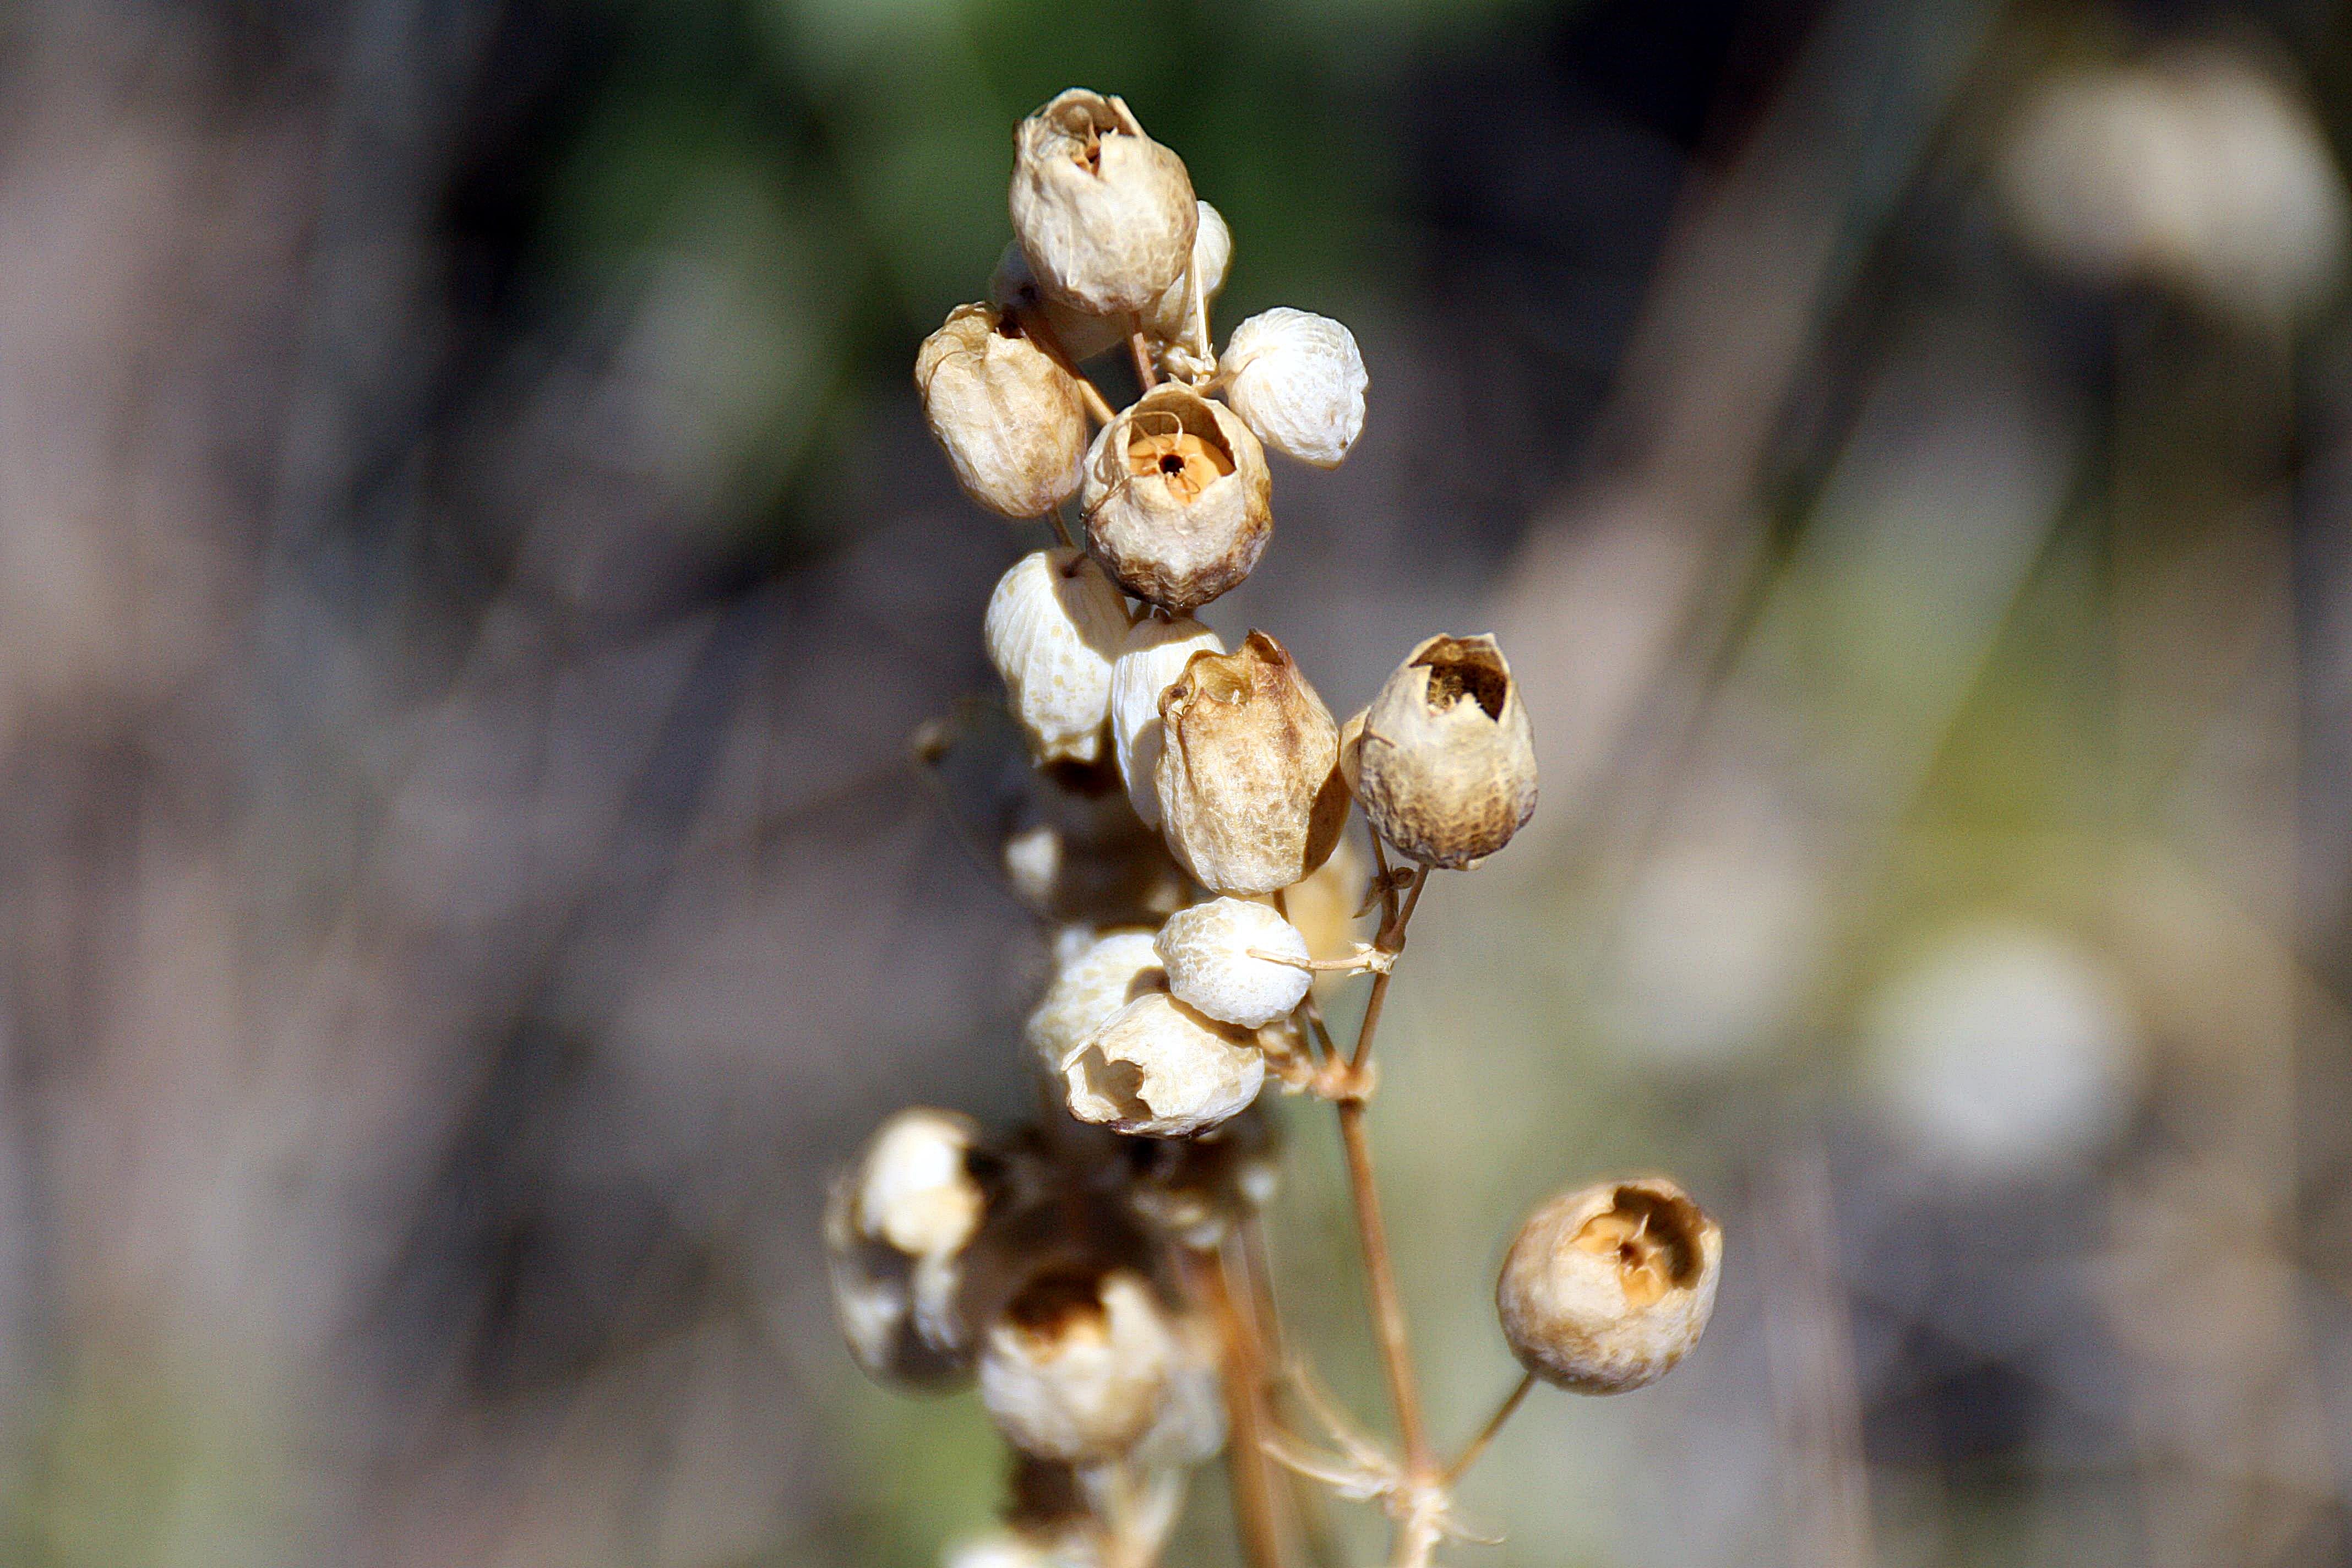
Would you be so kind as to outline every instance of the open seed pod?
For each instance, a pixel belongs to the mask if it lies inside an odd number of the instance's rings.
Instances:
[[[1254,630],[1232,655],[1197,654],[1161,699],[1163,749],[1157,773],[1163,831],[1176,858],[1207,888],[1221,893],[1264,894],[1286,887],[1307,876],[1332,852],[1345,826],[1349,798],[1337,771],[1338,731],[1328,711],[1278,641]]]
[[[1064,91],[1022,121],[1015,132],[1015,160],[1008,203],[1013,231],[1040,285],[1053,297],[1099,315],[1144,311],[1178,280],[1190,261],[1198,221],[1196,200],[1181,158],[1147,135],[1123,100],[1078,88]]]
[[[919,350],[914,372],[929,429],[946,455],[961,486],[976,503],[1003,516],[1018,519],[1044,515],[1078,491],[1088,436],[1085,407],[1075,378],[1024,333],[1018,321],[984,303],[959,306]]]
[[[1490,634],[1468,637],[1440,636],[1424,640],[1388,679],[1365,713],[1350,721],[1340,763],[1375,831],[1404,854],[1427,865],[1460,869],[1500,849],[1531,816],[1537,801],[1537,773],[1531,728],[1507,662]]]
[[[1122,1008],[1149,993],[1165,990],[1166,979],[1150,931],[1129,930],[1104,933],[1061,964],[1025,1026],[1025,1041],[1045,1072],[1058,1079],[1072,1058],[1101,1026]]]
[[[1259,441],[1236,414],[1183,385],[1169,382],[1147,393],[1099,432],[1087,458],[1081,496],[1089,548],[1116,582],[1129,593],[1179,615],[1205,605],[1246,579],[1271,536],[1270,475]]]
[[[1155,988],[1131,1001],[1099,1026],[1068,1060],[1062,1072],[1067,1105],[1074,1118],[1126,1133],[1161,1137],[1187,1137],[1205,1131],[1249,1107],[1264,1084],[1265,1060],[1255,1032],[1218,1023]]]
[[[1643,1385],[1667,1373],[1698,1341],[1711,1314],[1719,1275],[1721,1232],[1678,1185],[1662,1178],[1598,1184],[1554,1197],[1538,1207],[1523,1225],[1506,1259],[1497,1284],[1498,1317],[1509,1345],[1528,1370],[1559,1387],[1588,1394],[1616,1394]]]

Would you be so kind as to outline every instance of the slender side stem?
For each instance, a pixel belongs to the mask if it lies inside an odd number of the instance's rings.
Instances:
[[[1076,380],[1087,414],[1097,425],[1108,426],[1117,418],[1117,412],[1096,384],[1087,377],[1073,369],[1071,373]]]
[[[1376,973],[1350,1062],[1351,1068],[1360,1075],[1369,1060],[1373,1037],[1380,1021],[1392,973],[1383,972]],[[1429,877],[1425,868],[1413,877],[1403,900],[1375,938],[1374,947],[1393,955],[1402,950],[1405,931]]]
[[[1236,1278],[1245,1272],[1245,1259],[1237,1256],[1238,1241],[1229,1237],[1211,1264],[1202,1270],[1205,1290],[1221,1330],[1225,1352],[1223,1384],[1229,1429],[1226,1459],[1237,1526],[1250,1568],[1290,1568],[1292,1561],[1263,1443],[1268,1428],[1265,1392],[1266,1352],[1252,1291],[1236,1289]]]
[[[1067,547],[1075,547],[1075,541],[1070,530],[1058,507],[1046,514],[1061,545]]]
[[[1536,1382],[1534,1373],[1526,1373],[1491,1415],[1477,1434],[1446,1469],[1444,1479],[1449,1488],[1458,1481],[1474,1465],[1516,1412]]]
[[[1129,338],[1129,345],[1136,375],[1141,390],[1148,392],[1157,385],[1159,378],[1149,342],[1141,328],[1139,318],[1129,317],[1132,329]]]

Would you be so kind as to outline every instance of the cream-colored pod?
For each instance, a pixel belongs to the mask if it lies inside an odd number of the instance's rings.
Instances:
[[[1098,760],[1108,727],[1112,667],[1129,633],[1126,602],[1097,564],[1073,546],[1029,553],[1004,574],[992,595],[984,616],[983,637],[989,658],[1006,685],[1011,711],[1037,761],[1093,763]]]
[[[1053,340],[1074,364],[1093,359],[1128,341],[1129,330],[1124,318],[1092,314],[1047,294],[1038,281],[1017,240],[1007,243],[991,279],[991,299],[1001,311],[1019,317],[1025,325],[1041,321]]]
[[[1160,1137],[1188,1137],[1208,1131],[1249,1107],[1263,1086],[1265,1061],[1255,1033],[1208,1018],[1163,991],[1152,991],[1127,1005],[1093,1032],[1063,1069],[1066,1101],[1074,1118],[1126,1133]]]
[[[1079,490],[1089,427],[1076,379],[1024,332],[1017,321],[983,303],[959,306],[919,350],[914,374],[929,429],[946,455],[961,486],[977,504],[1011,519],[1045,515]]]
[[[1302,933],[1269,904],[1223,896],[1170,915],[1154,939],[1154,948],[1167,972],[1170,991],[1181,1001],[1220,1022],[1255,1028],[1288,1016],[1301,1003],[1312,981],[1307,943]]]
[[[1180,384],[1168,383],[1147,393],[1098,432],[1087,457],[1080,496],[1090,549],[1122,589],[1175,614],[1189,612],[1238,585],[1252,571],[1272,534],[1270,473],[1258,439],[1234,412]]]
[[[1198,221],[1196,199],[1181,157],[1148,136],[1122,100],[1074,88],[1060,94],[1023,121],[1015,132],[1015,160],[1008,203],[1013,231],[1041,287],[1049,294],[1096,315],[1147,310],[1181,275],[1191,258]]]
[[[1051,1269],[1021,1289],[985,1334],[978,1361],[982,1403],[1005,1439],[1025,1454],[1071,1463],[1097,1463],[1120,1458],[1149,1431],[1160,1412],[1177,1348],[1167,1314],[1145,1280],[1129,1270]]]
[[[1407,856],[1431,866],[1459,869],[1501,848],[1534,812],[1538,789],[1531,728],[1507,663],[1491,635],[1465,637],[1440,636],[1424,640],[1388,679],[1366,712],[1350,721],[1342,742],[1342,768],[1376,832]]]
[[[1198,224],[1189,263],[1183,275],[1142,316],[1144,331],[1156,341],[1171,343],[1192,342],[1195,327],[1204,325],[1207,309],[1222,292],[1229,271],[1233,247],[1231,230],[1217,210],[1204,200],[1198,203]]]
[[[1549,1199],[1530,1215],[1513,1243],[1497,1281],[1497,1310],[1506,1339],[1527,1370],[1560,1387],[1587,1394],[1613,1394],[1642,1386],[1668,1372],[1699,1340],[1712,1311],[1719,1275],[1721,1230],[1674,1182],[1654,1178],[1598,1184]]]
[[[1156,773],[1164,834],[1176,858],[1202,884],[1215,892],[1245,895],[1271,893],[1304,879],[1329,856],[1344,827],[1349,805],[1346,787],[1337,773],[1338,731],[1328,711],[1279,642],[1255,630],[1233,655],[1196,655],[1162,698],[1163,749]]]
[[[1310,465],[1328,468],[1340,464],[1360,434],[1365,418],[1368,375],[1357,343],[1349,331],[1337,320],[1285,307],[1251,317],[1234,329],[1219,363],[1232,405],[1267,447]]]
[[[839,1325],[856,1364],[876,1379],[923,1385],[951,1380],[970,1370],[972,1333],[958,1309],[964,1256],[986,1216],[987,1198],[967,1163],[980,1134],[976,1123],[955,1112],[914,1107],[895,1114],[876,1131],[854,1165],[837,1175],[831,1186],[824,1226],[832,1292]]]
[[[1060,966],[1025,1026],[1025,1040],[1044,1070],[1058,1079],[1073,1056],[1105,1021],[1131,1002],[1150,992],[1165,989],[1166,979],[1150,931],[1121,931],[1101,935]]]
[[[1134,622],[1112,669],[1110,705],[1112,738],[1116,761],[1133,809],[1145,825],[1156,831],[1162,821],[1157,786],[1157,769],[1164,738],[1160,708],[1160,696],[1181,676],[1185,666],[1196,652],[1223,653],[1223,644],[1213,632],[1193,619],[1154,613]]]

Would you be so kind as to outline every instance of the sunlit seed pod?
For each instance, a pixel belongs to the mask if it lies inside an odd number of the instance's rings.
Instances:
[[[1041,320],[1057,345],[1074,364],[1091,360],[1127,341],[1129,330],[1124,318],[1091,314],[1048,295],[1038,282],[1017,240],[1006,245],[991,280],[991,299],[1000,310],[1019,317],[1026,327]]]
[[[1031,518],[1048,512],[1079,490],[1089,427],[1076,380],[1024,332],[1017,321],[983,303],[958,307],[919,349],[914,372],[929,429],[944,452],[961,488],[979,505],[1008,518]]]
[[[1234,331],[1219,363],[1232,406],[1267,447],[1310,465],[1328,468],[1340,464],[1362,431],[1369,376],[1350,331],[1334,319],[1281,307],[1245,320]]]
[[[1500,849],[1532,815],[1537,800],[1537,769],[1531,728],[1507,663],[1491,635],[1468,637],[1435,637],[1422,642],[1388,679],[1360,721],[1351,720],[1342,766],[1374,829],[1408,858],[1448,869],[1464,868]]]
[[[1167,972],[1170,990],[1181,1001],[1221,1022],[1255,1028],[1288,1015],[1303,1000],[1311,982],[1307,944],[1299,931],[1268,904],[1230,897],[1221,897],[1171,914],[1154,938],[1154,947]]]
[[[1721,1230],[1677,1184],[1661,1178],[1598,1184],[1549,1199],[1528,1216],[1510,1248],[1497,1282],[1497,1311],[1506,1339],[1527,1370],[1559,1386],[1583,1394],[1612,1394],[1640,1387],[1664,1374],[1698,1342],[1713,1308],[1719,1276]]]
[[[978,1359],[982,1404],[1007,1441],[1024,1453],[1080,1465],[1119,1458],[1145,1435],[1159,1415],[1176,1350],[1166,1311],[1141,1277],[1122,1268],[1105,1273],[1056,1268],[1030,1280],[986,1330]]]
[[[1242,1111],[1255,1100],[1264,1082],[1265,1062],[1254,1033],[1210,1019],[1161,991],[1153,991],[1127,1005],[1098,1026],[1068,1060],[1063,1071],[1066,1102],[1076,1119],[1125,1133],[1160,1137],[1189,1137],[1203,1132]]]
[[[1139,996],[1165,988],[1165,977],[1150,931],[1122,931],[1101,935],[1073,959],[1059,966],[1045,994],[1026,1022],[1025,1041],[1045,1070],[1058,1079],[1073,1056],[1105,1021]]]
[[[968,1244],[983,1218],[986,1199],[980,1184],[969,1172],[969,1157],[980,1136],[976,1123],[962,1114],[927,1108],[908,1108],[890,1116],[870,1139],[857,1164],[856,1225],[860,1235],[883,1242],[911,1257],[953,1254]]]
[[[1066,90],[1022,121],[1015,132],[1015,159],[1008,202],[1013,231],[1037,280],[1048,295],[1097,314],[1141,312],[1178,280],[1190,260],[1198,222],[1196,199],[1181,157],[1147,136],[1123,100],[1078,89]]]
[[[1349,792],[1337,772],[1338,730],[1328,711],[1278,641],[1255,630],[1233,655],[1196,655],[1162,698],[1163,749],[1156,772],[1163,833],[1179,861],[1212,891],[1242,895],[1270,893],[1304,879],[1328,857],[1345,826]]]
[[[1167,383],[1149,392],[1099,431],[1088,454],[1081,493],[1089,549],[1123,590],[1173,613],[1186,613],[1214,599],[1246,579],[1271,537],[1270,474],[1258,439],[1234,412],[1180,384]]]
[[[1099,758],[1108,719],[1111,668],[1126,638],[1129,624],[1125,600],[1098,565],[1073,546],[1034,552],[1015,563],[1000,580],[988,602],[983,626],[987,654],[1006,686],[1010,708],[1036,760],[1091,763]]]
[[[1213,632],[1191,618],[1151,614],[1134,622],[1113,668],[1110,696],[1111,729],[1115,758],[1135,815],[1155,832],[1162,821],[1156,777],[1163,734],[1160,698],[1180,677],[1195,652],[1223,653],[1223,644]]]
[[[1200,317],[1205,318],[1208,308],[1223,291],[1230,266],[1233,247],[1231,230],[1215,208],[1204,201],[1197,203],[1198,223],[1189,264],[1183,275],[1143,315],[1144,330],[1151,338],[1166,343],[1191,342],[1195,326],[1195,297],[1197,290]]]

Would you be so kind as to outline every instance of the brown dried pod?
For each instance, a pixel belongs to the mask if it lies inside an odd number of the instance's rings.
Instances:
[[[1039,283],[1051,295],[1097,315],[1145,311],[1181,277],[1191,260],[1198,221],[1196,200],[1182,160],[1171,150],[1150,139],[1122,100],[1073,88],[1061,93],[1023,121],[1015,132],[1015,161],[1008,200],[1013,231]]]
[[[1514,1242],[1497,1280],[1497,1310],[1505,1337],[1528,1371],[1560,1387],[1588,1394],[1619,1393],[1647,1384],[1669,1370],[1698,1342],[1712,1311],[1719,1273],[1721,1230],[1677,1184],[1660,1177],[1598,1184],[1548,1199],[1529,1215]]]
[[[1078,491],[1088,428],[1083,399],[1074,377],[1028,336],[1017,319],[984,303],[959,306],[919,349],[914,372],[929,429],[943,450],[961,488],[979,505],[1008,518],[1030,518],[1046,513]]]
[[[1180,384],[1169,383],[1146,394],[1099,432],[1087,458],[1081,498],[1090,550],[1125,591],[1181,615],[1209,602],[1244,581],[1263,552],[1272,532],[1270,471],[1258,439],[1234,412]]]
[[[1338,731],[1327,708],[1277,640],[1254,630],[1233,655],[1197,654],[1161,698],[1163,745],[1156,780],[1169,847],[1194,878],[1215,893],[1266,894],[1296,883],[1321,865],[1338,843],[1349,808],[1346,786],[1337,773]]]
[[[1050,1460],[1088,1464],[1118,1458],[1147,1433],[1159,1416],[1178,1349],[1168,1312],[1144,1279],[1129,1271],[1057,1268],[1039,1273],[1015,1296],[983,1336],[979,1363],[981,1401],[1007,1441],[1023,1451]]]
[[[1500,849],[1530,816],[1537,802],[1537,771],[1530,724],[1505,658],[1490,634],[1466,637],[1439,636],[1424,640],[1388,679],[1368,710],[1349,721],[1340,763],[1374,829],[1406,856],[1433,867],[1464,868]]]

